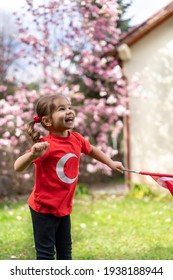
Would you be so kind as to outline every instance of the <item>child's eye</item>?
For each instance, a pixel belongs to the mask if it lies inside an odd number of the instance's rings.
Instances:
[[[60,107],[59,110],[60,111],[64,111],[66,109],[64,107]]]

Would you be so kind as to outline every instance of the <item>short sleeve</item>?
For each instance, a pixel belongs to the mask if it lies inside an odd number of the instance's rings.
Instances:
[[[80,142],[81,148],[81,152],[85,154],[89,154],[91,151],[91,145],[89,141],[80,134],[76,132],[74,132],[74,136],[77,137]]]

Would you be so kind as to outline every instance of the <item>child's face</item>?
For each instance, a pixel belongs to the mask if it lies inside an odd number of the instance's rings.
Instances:
[[[74,128],[75,112],[72,110],[70,101],[67,98],[63,97],[58,97],[54,102],[54,103],[56,107],[52,115],[52,124],[51,131],[56,133],[57,132],[65,131]]]

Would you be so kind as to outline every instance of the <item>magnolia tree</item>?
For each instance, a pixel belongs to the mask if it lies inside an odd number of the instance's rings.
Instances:
[[[120,30],[116,28],[120,12],[118,4],[116,0],[108,1],[104,0],[98,1],[86,0],[81,2],[80,10],[82,17],[82,27],[85,33],[85,37],[87,42],[86,47],[76,56],[79,57],[78,72],[76,79],[72,80],[78,82],[83,96],[83,101],[82,105],[78,110],[78,130],[89,136],[90,141],[98,146],[112,158],[117,152],[117,138],[123,126],[121,119],[126,113],[125,103],[126,91],[126,81],[124,77],[122,69],[119,64],[119,62],[109,55],[114,49],[119,40]],[[87,165],[87,171],[92,172],[96,172],[98,169],[109,175],[111,174],[111,170],[105,166],[94,160]]]
[[[25,7],[23,13],[19,15],[14,14],[18,28],[18,39],[21,43],[22,54],[19,47],[19,59],[25,69],[25,73],[29,69],[33,72],[36,80],[39,84],[39,90],[28,90],[26,80],[21,78],[21,82],[17,89],[13,95],[8,95],[0,101],[0,120],[1,124],[0,133],[1,133],[0,144],[1,155],[3,159],[1,166],[2,174],[11,176],[16,186],[20,186],[20,180],[13,171],[13,162],[17,156],[29,147],[28,141],[24,131],[26,123],[32,119],[34,115],[34,103],[37,98],[46,94],[63,93],[67,95],[71,98],[77,112],[76,125],[77,130],[111,157],[117,154],[117,138],[123,126],[122,117],[127,113],[125,108],[126,96],[126,81],[118,61],[109,55],[118,42],[120,31],[116,26],[120,11],[116,0],[108,0],[58,1],[43,1],[43,3],[32,0],[26,0],[27,7]],[[111,175],[110,170],[103,165],[93,160],[86,163],[86,170],[89,172],[95,172],[102,169],[104,173]],[[28,172],[19,176],[23,178],[28,179],[32,176]],[[7,91],[3,84],[0,87],[1,92]],[[31,75],[26,79],[30,81]]]

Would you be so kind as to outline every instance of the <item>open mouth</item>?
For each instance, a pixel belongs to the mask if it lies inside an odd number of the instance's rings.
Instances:
[[[66,118],[65,121],[67,123],[72,123],[74,119],[71,117],[70,118]]]

